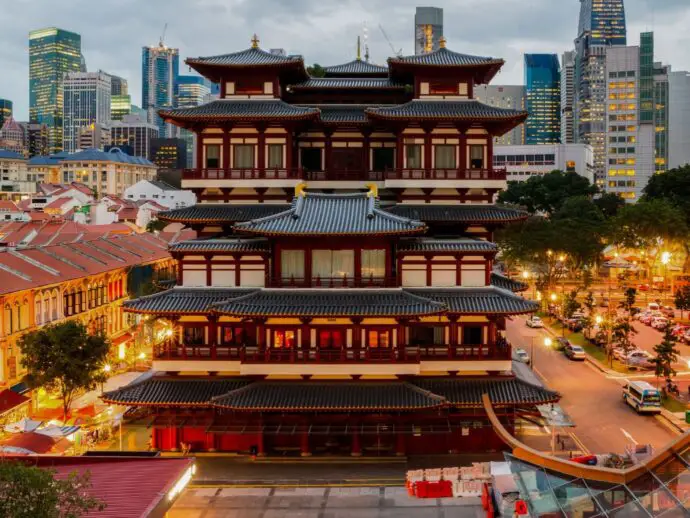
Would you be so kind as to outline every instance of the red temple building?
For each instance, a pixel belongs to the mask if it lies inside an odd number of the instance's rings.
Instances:
[[[491,241],[494,230],[527,214],[493,204],[497,192],[506,187],[506,172],[492,167],[492,139],[526,120],[526,113],[486,106],[473,98],[474,86],[490,82],[504,61],[460,54],[443,47],[431,54],[391,58],[385,67],[358,60],[324,69],[325,77],[309,77],[302,56],[277,56],[259,49],[256,37],[249,49],[237,53],[186,60],[190,67],[221,86],[221,99],[202,106],[161,111],[166,121],[197,133],[197,168],[184,171],[183,187],[195,190],[200,204],[163,213],[160,219],[183,223],[198,231],[199,239],[175,243],[170,249],[179,266],[176,287],[126,303],[127,311],[170,321],[172,337],[155,348],[152,374],[103,397],[106,401],[135,407],[136,422],[151,426],[154,446],[169,451],[188,443],[194,450],[276,453],[378,455],[486,451],[501,448],[482,407],[481,394],[488,393],[509,430],[518,416],[535,413],[535,405],[556,402],[560,396],[513,375],[510,346],[503,336],[506,317],[534,312],[538,306],[515,293],[526,287],[493,272],[497,248]]]

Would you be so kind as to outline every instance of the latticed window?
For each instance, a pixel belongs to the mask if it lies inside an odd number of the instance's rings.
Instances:
[[[242,144],[233,146],[234,167],[240,169],[252,169],[254,166],[254,145]]]
[[[435,168],[440,169],[456,169],[456,147],[452,145],[435,145]]]

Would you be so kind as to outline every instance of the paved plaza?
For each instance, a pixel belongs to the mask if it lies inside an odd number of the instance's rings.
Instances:
[[[168,514],[169,518],[355,518],[477,518],[485,516],[479,498],[418,499],[409,497],[405,489],[400,487],[338,487],[324,488],[320,487],[276,488],[193,488],[186,490]]]

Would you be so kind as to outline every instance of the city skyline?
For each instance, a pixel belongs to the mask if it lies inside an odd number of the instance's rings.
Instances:
[[[140,105],[141,79],[140,64],[141,46],[157,44],[165,22],[169,22],[166,44],[180,49],[180,59],[212,53],[217,49],[245,48],[253,31],[258,34],[265,48],[289,46],[288,53],[301,53],[309,63],[334,64],[354,56],[357,35],[362,33],[363,22],[368,21],[368,43],[373,62],[382,62],[393,53],[376,26],[382,23],[394,46],[407,54],[413,53],[413,35],[410,27],[417,2],[403,1],[392,8],[380,1],[368,2],[365,6],[346,4],[343,8],[334,2],[319,3],[319,8],[275,5],[269,0],[233,7],[225,4],[177,2],[161,11],[158,0],[138,7],[139,17],[129,17],[104,25],[101,10],[111,9],[107,2],[85,8],[79,0],[57,6],[41,1],[41,8],[23,9],[20,4],[15,22],[0,37],[0,61],[7,72],[0,80],[0,97],[14,101],[16,119],[28,120],[28,59],[25,42],[29,31],[54,25],[82,35],[83,53],[91,71],[101,69],[128,79],[134,104]],[[495,83],[520,84],[523,76],[522,57],[524,53],[560,53],[572,47],[580,5],[577,0],[568,0],[557,5],[541,0],[528,6],[512,0],[501,2],[501,10],[485,2],[471,1],[459,7],[447,1],[434,2],[436,6],[444,9],[446,34],[452,47],[466,53],[502,56],[507,64]],[[626,0],[626,11],[631,44],[635,44],[637,34],[647,29],[656,31],[658,54],[676,70],[690,69],[690,58],[681,50],[687,46],[688,36],[679,28],[690,22],[690,13],[683,12],[683,0],[668,0],[654,8],[653,24],[648,0]],[[474,21],[489,16],[497,29],[489,38]],[[122,8],[135,4],[127,0]],[[532,25],[539,30],[526,31]]]

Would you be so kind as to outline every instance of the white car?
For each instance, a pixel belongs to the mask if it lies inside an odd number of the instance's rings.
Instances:
[[[527,352],[523,349],[518,348],[514,350],[513,355],[513,360],[518,361],[526,364],[530,364],[530,357]]]
[[[652,320],[651,325],[654,329],[661,330],[665,329],[668,325],[669,321],[664,317],[656,317]]]
[[[536,316],[532,316],[532,317],[527,319],[526,324],[528,327],[533,328],[543,328],[544,326],[543,322],[540,317]]]

